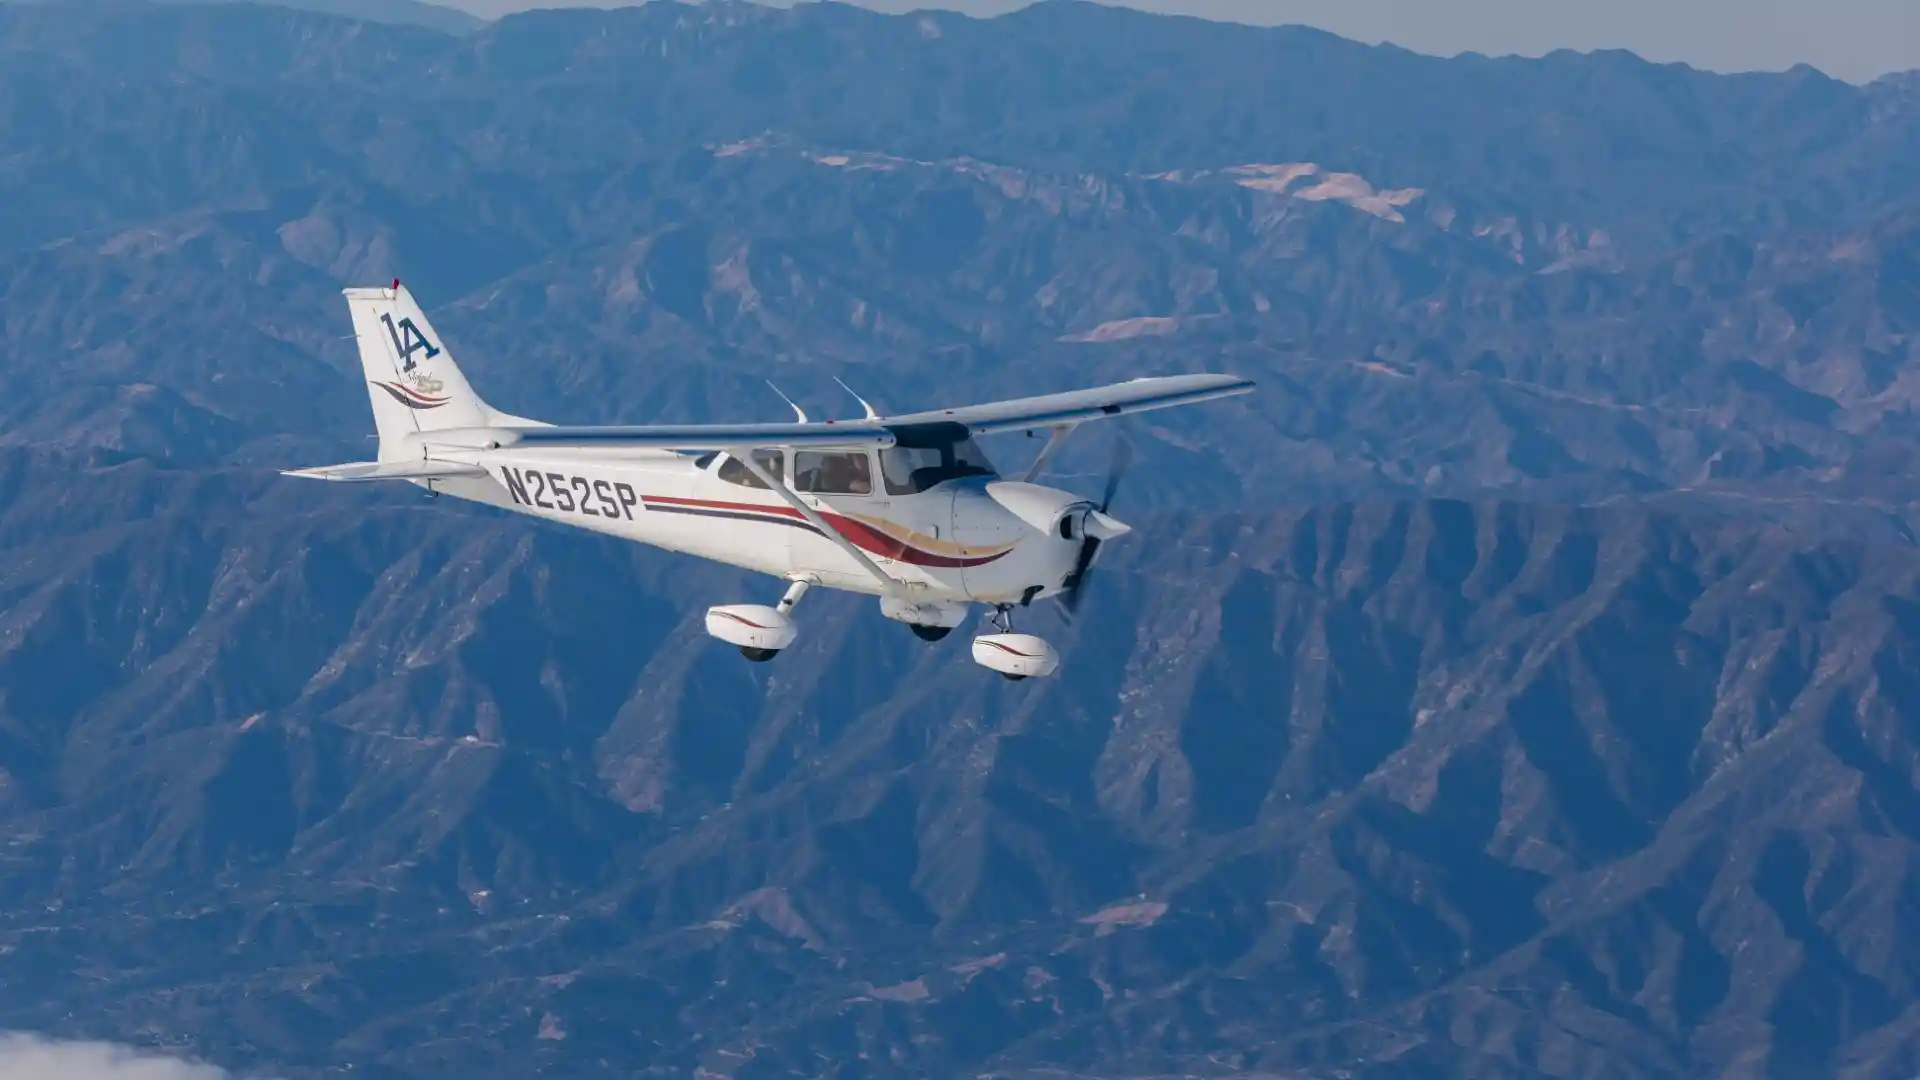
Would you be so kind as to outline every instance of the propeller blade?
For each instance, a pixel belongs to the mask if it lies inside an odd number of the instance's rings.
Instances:
[[[1091,568],[1091,564],[1100,544],[1100,539],[1091,537],[1083,543],[1074,568],[1067,580],[1068,585],[1058,598],[1070,623],[1077,613],[1084,585]]]
[[[1057,598],[1067,621],[1071,623],[1077,614],[1082,594],[1096,555],[1103,540],[1123,535],[1131,531],[1130,527],[1110,516],[1107,511],[1111,506],[1121,481],[1131,466],[1134,448],[1131,439],[1117,430],[1113,456],[1100,503],[1095,511],[1087,514],[1082,525],[1087,537],[1081,547],[1073,570],[1066,579],[1066,586]]]

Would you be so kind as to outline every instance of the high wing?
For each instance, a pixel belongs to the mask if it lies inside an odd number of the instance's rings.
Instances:
[[[1247,393],[1256,386],[1251,380],[1230,375],[1202,374],[1143,378],[1100,387],[885,418],[890,428],[929,423],[957,423],[965,425],[970,433],[975,435],[1069,424],[1194,403]]]
[[[420,435],[427,444],[468,449],[497,449],[509,447],[595,447],[673,450],[744,450],[764,448],[885,448],[895,445],[894,435],[884,424],[864,420],[799,423],[686,425],[506,426],[444,429]]]
[[[1107,386],[969,406],[861,420],[763,424],[566,426],[455,428],[422,434],[430,444],[471,449],[497,449],[511,446],[641,448],[669,450],[743,450],[767,448],[886,448],[894,446],[899,430],[933,424],[961,424],[971,435],[1067,425],[1243,394],[1253,390],[1254,382],[1237,376],[1202,374],[1143,378]]]

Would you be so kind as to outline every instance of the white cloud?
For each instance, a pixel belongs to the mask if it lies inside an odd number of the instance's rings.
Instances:
[[[104,1042],[59,1042],[28,1034],[0,1033],[0,1080],[238,1080],[225,1070],[201,1063],[159,1055]]]

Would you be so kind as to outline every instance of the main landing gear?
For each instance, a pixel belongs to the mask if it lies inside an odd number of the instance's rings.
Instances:
[[[758,664],[771,660],[794,642],[798,632],[791,613],[812,586],[810,580],[793,580],[778,605],[727,605],[710,608],[705,619],[707,634],[737,647],[743,657]],[[997,632],[974,638],[972,660],[1012,681],[1053,674],[1060,660],[1052,646],[1036,636],[1013,632],[1011,604],[997,604],[990,619]],[[966,618],[966,604],[943,601],[911,602],[888,597],[881,600],[883,615],[904,623],[922,641],[937,642],[948,636]]]
[[[776,607],[760,605],[728,605],[709,608],[706,617],[706,630],[709,635],[737,646],[744,657],[752,662],[767,662],[790,645],[797,635],[797,629],[791,618],[791,612],[811,586],[807,580],[791,581],[785,594]]]

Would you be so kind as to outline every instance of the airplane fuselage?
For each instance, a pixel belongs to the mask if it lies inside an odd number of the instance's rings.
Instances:
[[[887,586],[773,490],[722,478],[725,455],[567,449],[506,449],[458,454],[459,461],[484,468],[489,475],[418,481],[433,491],[775,576],[872,595],[885,595]],[[1073,566],[1079,543],[1050,528],[1044,515],[1086,501],[1070,493],[982,476],[950,480],[911,494],[892,494],[876,483],[868,494],[822,494],[795,490],[788,473],[789,489],[917,600],[948,603],[1018,604],[1056,593]]]
[[[289,475],[336,482],[408,482],[431,491],[786,579],[778,604],[728,603],[707,608],[704,630],[757,663],[770,660],[793,644],[799,631],[792,612],[812,588],[825,587],[877,596],[883,616],[907,624],[922,641],[938,642],[965,622],[974,603],[991,604],[994,632],[973,638],[973,662],[1014,680],[1050,675],[1060,663],[1052,644],[1013,628],[1014,609],[1055,594],[1071,617],[1102,545],[1131,531],[1108,514],[1125,461],[1123,440],[1099,502],[1031,482],[1001,480],[974,437],[1019,432],[1048,439],[1025,473],[1037,477],[1061,439],[1084,423],[1246,393],[1251,381],[1210,374],[1171,375],[993,402],[883,416],[862,399],[863,419],[810,421],[796,404],[795,423],[554,425],[499,411],[478,396],[411,293],[396,279],[389,288],[344,289],[379,446],[377,460],[289,470]]]

